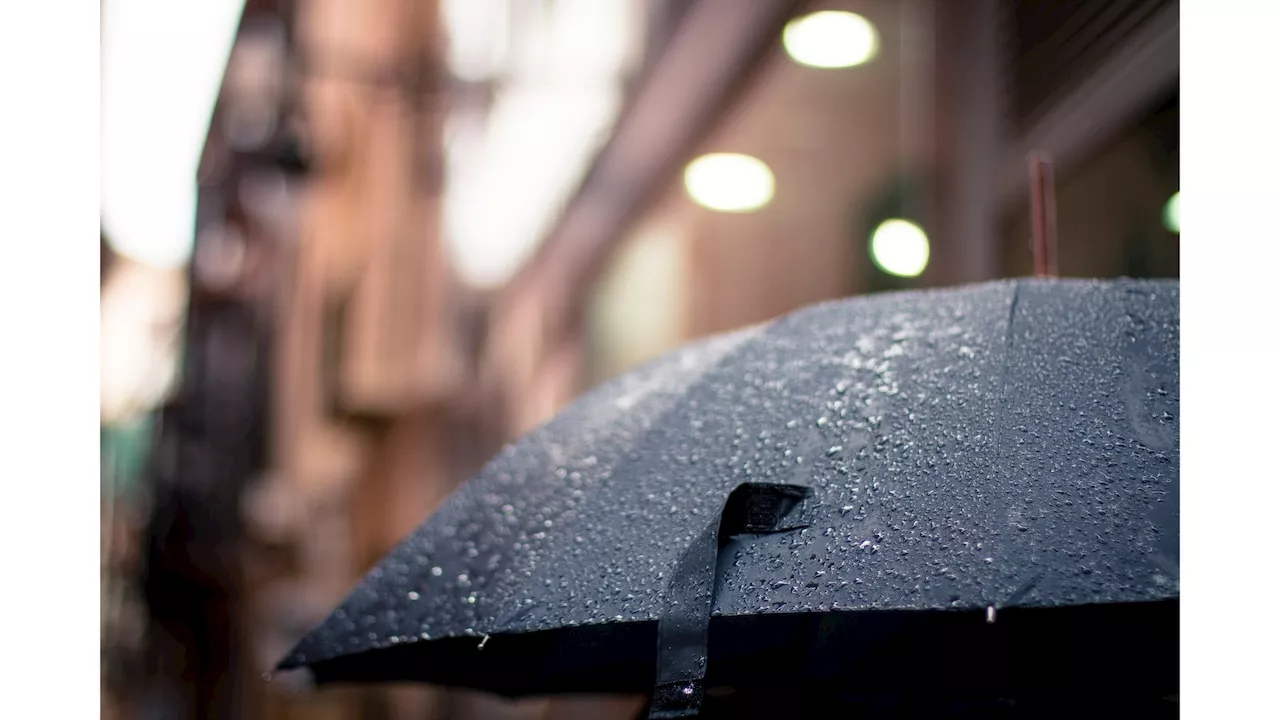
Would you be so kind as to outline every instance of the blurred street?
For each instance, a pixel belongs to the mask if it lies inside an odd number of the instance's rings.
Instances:
[[[506,701],[468,691],[419,687],[314,689],[297,674],[262,677],[357,584],[365,573],[507,443],[548,420],[584,391],[688,341],[767,320],[812,303],[870,293],[946,286],[1033,274],[1032,152],[1052,159],[1057,271],[1062,277],[1179,277],[1179,12],[1177,0],[818,0],[211,0],[180,19],[165,0],[103,0],[102,583],[103,718],[378,719],[633,717],[644,701],[626,697]]]

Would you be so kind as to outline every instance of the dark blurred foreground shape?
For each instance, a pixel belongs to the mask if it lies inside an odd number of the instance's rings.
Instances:
[[[1029,273],[1026,153],[1047,150],[1057,161],[1060,267],[1064,276],[1177,276],[1177,238],[1161,224],[1161,208],[1178,187],[1178,3],[1168,1],[878,0],[812,4],[790,0],[635,0],[629,5],[639,50],[623,81],[623,109],[582,178],[515,277],[494,289],[475,289],[458,276],[442,237],[448,127],[460,115],[483,119],[500,92],[549,41],[553,21],[590,23],[590,2],[501,2],[511,44],[533,48],[487,79],[458,79],[448,65],[440,7],[434,0],[248,0],[198,174],[199,202],[180,388],[153,417],[154,439],[141,476],[147,502],[110,515],[110,536],[137,514],[144,536],[114,543],[103,572],[135,576],[149,616],[145,632],[128,632],[123,619],[104,615],[104,638],[143,638],[105,645],[109,702],[125,717],[288,718],[604,717],[602,706],[585,701],[509,703],[458,691],[411,687],[309,691],[285,676],[264,684],[259,676],[351,589],[359,578],[505,442],[540,423],[584,389],[680,342],[768,318],[818,300],[900,287],[949,285]],[[853,9],[878,27],[882,47],[876,61],[848,70],[812,70],[788,61],[777,40],[787,19],[821,6]],[[723,149],[767,160],[779,181],[773,204],[755,214],[716,214],[692,204],[680,190],[679,171],[693,155]],[[910,215],[928,231],[934,256],[923,276],[907,281],[878,272],[866,256],[866,229],[893,215]],[[625,700],[615,710],[623,717],[639,709]]]

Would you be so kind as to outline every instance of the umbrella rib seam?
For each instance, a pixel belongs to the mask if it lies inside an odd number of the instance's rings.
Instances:
[[[997,455],[999,463],[999,472],[1008,474],[1012,455],[1010,423],[1009,419],[1011,402],[1009,392],[1010,376],[1013,370],[1014,325],[1018,309],[1022,284],[1021,280],[1015,280],[1006,323],[1000,385],[998,424],[996,429],[998,440]],[[995,598],[990,598],[991,602],[995,603]]]

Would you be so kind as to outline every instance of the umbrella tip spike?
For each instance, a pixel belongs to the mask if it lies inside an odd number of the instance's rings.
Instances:
[[[996,621],[996,608],[993,604],[986,607],[986,622],[989,624],[994,624]]]
[[[482,651],[490,639],[490,635],[484,634],[477,647],[477,651]]]
[[[1058,276],[1056,210],[1054,185],[1053,158],[1047,151],[1035,150],[1028,154],[1029,181],[1032,234],[1032,251],[1035,274],[1041,278],[1053,278]]]

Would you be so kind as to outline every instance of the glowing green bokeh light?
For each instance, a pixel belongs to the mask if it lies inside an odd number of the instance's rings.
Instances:
[[[876,266],[886,273],[894,276],[910,278],[919,276],[928,265],[930,254],[930,245],[927,234],[919,225],[904,219],[896,218],[884,221],[872,233],[870,244],[870,255]]]

